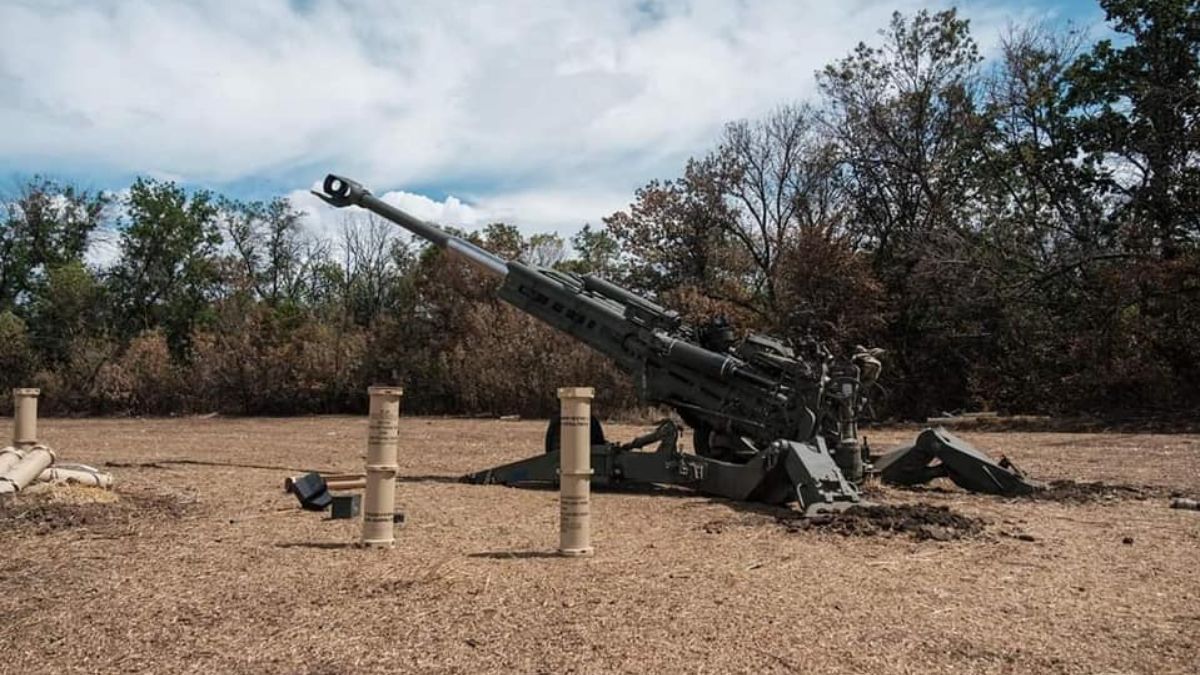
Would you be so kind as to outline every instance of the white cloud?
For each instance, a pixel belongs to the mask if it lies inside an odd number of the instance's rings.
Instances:
[[[422,220],[448,225],[469,228],[479,225],[486,216],[478,209],[464,203],[454,196],[450,196],[442,201],[436,201],[425,196],[402,191],[391,191],[380,195],[381,200],[406,212]]]
[[[477,205],[481,211],[487,214],[487,222],[502,222],[514,224],[529,232],[558,232],[565,235],[572,234],[586,223],[598,225],[601,218],[627,206],[632,196],[629,191],[621,190],[604,191],[600,190],[547,186],[528,190],[498,194],[481,200]]]
[[[101,269],[106,269],[112,266],[120,257],[119,235],[114,229],[100,228],[92,233],[87,250],[83,260],[90,266]]]
[[[497,194],[473,203],[467,203],[452,195],[440,201],[422,195],[400,191],[383,192],[381,199],[420,219],[469,231],[481,229],[490,223],[501,222],[516,225],[527,233],[554,232],[569,236],[587,222],[598,224],[601,217],[627,206],[630,196],[621,190],[607,193],[559,188],[538,188],[525,191]],[[315,237],[336,241],[345,218],[353,218],[363,213],[357,209],[347,211],[330,207],[306,190],[296,190],[287,195],[292,204],[305,215],[304,222],[306,230]],[[579,219],[581,214],[598,214],[594,217]]]
[[[465,203],[451,195],[441,202],[422,195],[401,191],[392,191],[379,195],[382,200],[420,219],[446,226],[453,226],[468,230],[476,229],[491,221],[485,211]],[[323,239],[336,240],[345,217],[355,218],[362,212],[357,209],[347,211],[328,206],[308,190],[296,190],[287,195],[294,207],[304,213],[304,224],[309,233]]]
[[[305,182],[333,169],[381,190],[436,185],[462,198],[437,202],[399,191],[393,199],[433,219],[473,226],[498,218],[535,229],[573,230],[626,204],[634,188],[652,178],[677,174],[685,157],[705,151],[725,121],[758,115],[780,103],[813,96],[813,71],[848,52],[858,40],[872,40],[894,9],[909,11],[928,3],[918,0],[886,2],[808,0],[591,2],[536,0],[459,3],[305,2],[299,10],[285,0],[177,2],[7,0],[0,4],[0,129],[0,161],[14,169],[173,176],[192,183],[229,184],[248,178]],[[980,41],[988,43],[1008,18],[1021,18],[991,0],[980,0],[965,10]]]

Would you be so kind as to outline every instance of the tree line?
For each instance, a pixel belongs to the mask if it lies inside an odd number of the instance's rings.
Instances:
[[[987,60],[956,10],[896,15],[877,37],[817,72],[818,97],[727,125],[711,151],[688,161],[677,178],[652,181],[637,191],[629,207],[565,240],[556,235],[525,236],[505,223],[461,234],[500,255],[572,271],[598,273],[676,308],[695,321],[726,315],[742,330],[765,330],[790,338],[817,337],[843,353],[860,344],[887,349],[880,414],[908,418],[959,408],[1107,416],[1183,414],[1200,404],[1200,1],[1102,0],[1113,38],[1088,44],[1082,33],[1044,25],[1011,27]],[[0,386],[40,386],[52,411],[154,414],[218,411],[252,414],[359,411],[369,383],[405,384],[411,412],[544,414],[552,409],[555,386],[590,383],[608,411],[636,406],[632,384],[599,357],[499,302],[492,283],[365,213],[347,214],[336,242],[305,235],[301,214],[285,198],[246,203],[156,180],[139,179],[119,198],[36,177],[8,197],[0,237]],[[104,232],[115,232],[116,259],[103,267],[85,262],[89,245]]]

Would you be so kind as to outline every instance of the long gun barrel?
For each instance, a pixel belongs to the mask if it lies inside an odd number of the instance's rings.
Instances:
[[[508,274],[507,262],[499,257],[443,230],[434,224],[420,220],[374,196],[366,187],[352,180],[329,173],[325,179],[323,185],[324,194],[313,190],[313,194],[332,206],[341,207],[356,205],[373,212],[395,223],[453,255],[464,260],[484,272],[502,278]]]
[[[330,173],[323,182],[324,193],[313,193],[334,207],[359,206],[397,224],[489,274],[502,279],[497,295],[513,306],[578,339],[612,359],[618,367],[634,376],[645,402],[672,406],[704,416],[712,426],[736,426],[740,435],[761,435],[767,443],[779,437],[805,440],[812,434],[813,415],[800,401],[791,400],[781,380],[726,351],[714,351],[694,343],[692,329],[684,325],[678,314],[594,275],[577,275],[505,260],[379,199],[359,183]],[[742,392],[733,396],[731,387]]]

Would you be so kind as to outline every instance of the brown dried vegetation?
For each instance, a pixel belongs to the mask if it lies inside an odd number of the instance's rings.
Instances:
[[[785,512],[672,491],[594,494],[595,557],[575,560],[556,559],[557,511],[555,492],[457,484],[460,474],[538,452],[543,423],[403,418],[399,501],[408,518],[392,552],[355,549],[356,524],[301,511],[281,489],[281,478],[305,468],[359,471],[367,423],[357,416],[289,419],[43,420],[45,439],[75,460],[108,466],[120,482],[114,503],[54,505],[45,496],[0,507],[1,652],[11,673],[142,671],[279,672],[792,672],[968,672],[989,673],[1190,672],[1200,657],[1200,592],[1193,575],[1200,528],[1196,513],[1167,508],[1167,494],[1200,486],[1200,438],[1187,435],[963,433],[976,446],[1008,456],[1039,479],[1124,486],[1107,499],[1080,501],[1005,499],[969,494],[939,483],[919,492],[875,486],[870,499],[884,508],[835,524],[802,527]],[[880,449],[912,438],[910,429],[868,432]],[[960,522],[983,523],[981,532],[941,541]],[[610,435],[629,439],[641,428],[611,424]]]

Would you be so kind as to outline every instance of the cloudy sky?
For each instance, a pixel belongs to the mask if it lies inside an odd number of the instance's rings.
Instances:
[[[0,180],[43,172],[96,189],[121,189],[137,174],[166,178],[248,199],[292,193],[317,223],[330,220],[304,192],[330,170],[356,178],[423,217],[468,226],[504,219],[530,231],[572,232],[628,204],[633,189],[650,179],[677,175],[685,159],[708,149],[724,123],[814,96],[813,71],[874,36],[893,11],[950,5],[936,0],[743,0],[420,2],[293,0],[132,1],[0,0],[0,129]],[[1070,20],[1087,29],[1101,25],[1103,16],[1093,0],[965,0],[958,4],[986,52],[1008,22]]]

